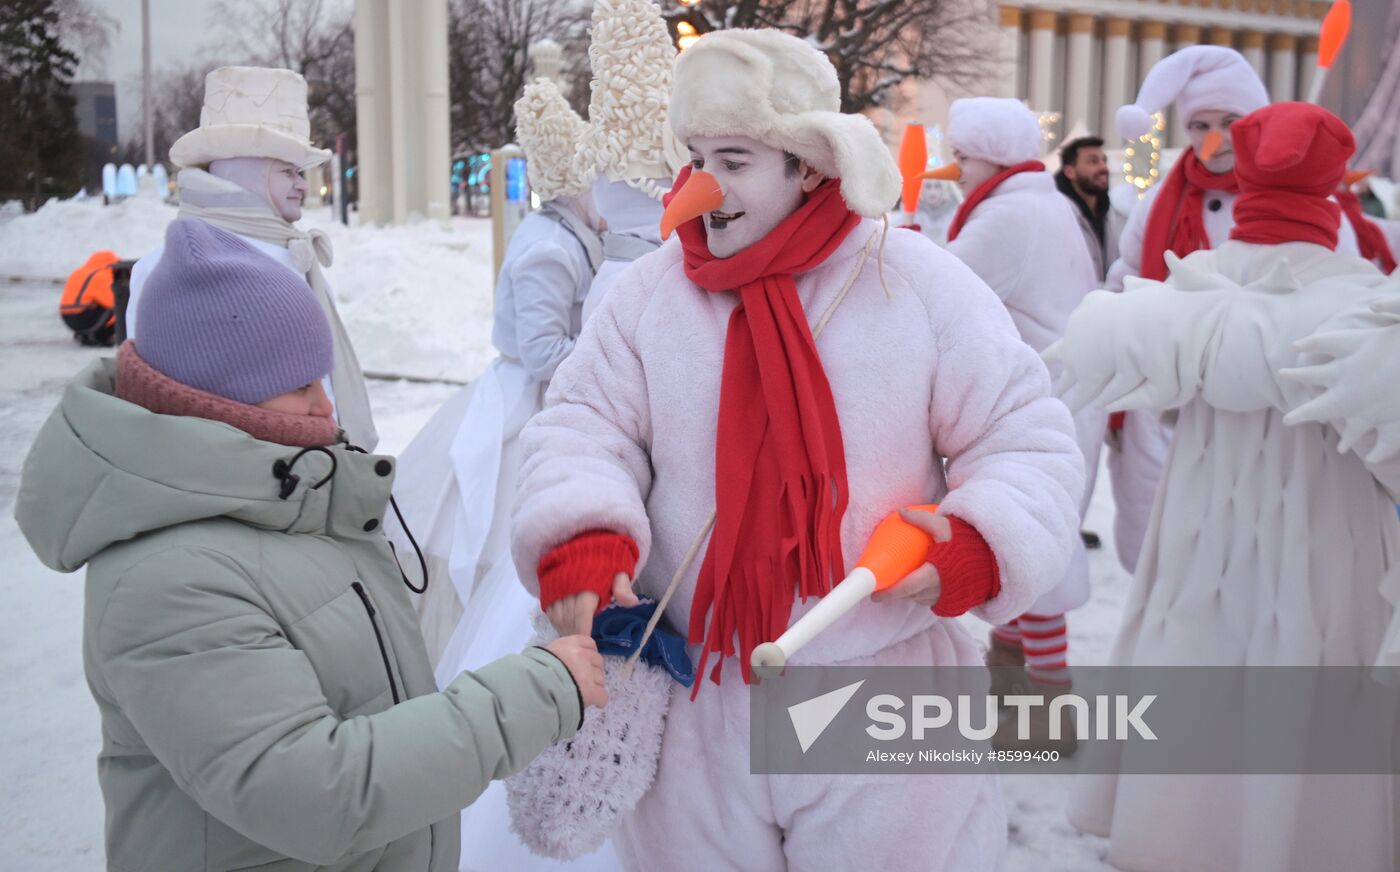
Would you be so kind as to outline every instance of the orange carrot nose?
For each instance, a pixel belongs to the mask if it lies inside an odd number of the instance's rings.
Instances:
[[[961,179],[961,175],[960,166],[956,163],[950,163],[926,172],[921,175],[921,179],[940,181],[951,181],[955,182]]]
[[[1208,161],[1217,153],[1224,142],[1222,134],[1217,131],[1209,131],[1205,136],[1199,156],[1202,161]]]
[[[1348,188],[1371,175],[1375,172],[1369,169],[1350,169],[1345,172],[1344,179],[1344,186]]]
[[[679,226],[708,212],[718,209],[723,203],[724,194],[716,178],[704,171],[692,171],[684,186],[677,193],[663,212],[660,226],[662,239],[668,239],[671,233]]]

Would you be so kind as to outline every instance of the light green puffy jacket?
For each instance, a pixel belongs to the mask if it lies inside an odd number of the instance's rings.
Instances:
[[[392,459],[336,448],[308,451],[291,465],[297,486],[283,499],[273,465],[293,459],[298,450],[258,440],[219,422],[154,414],[113,396],[115,364],[106,359],[90,366],[69,386],[25,461],[15,516],[32,547],[47,565],[66,572],[87,565],[84,644],[85,673],[101,714],[103,739],[98,771],[107,809],[107,857],[113,870],[455,870],[459,853],[458,813],[494,780],[519,770],[549,744],[572,736],[581,720],[580,695],[562,662],[538,648],[463,675],[438,694],[408,594],[381,530],[393,476]]]

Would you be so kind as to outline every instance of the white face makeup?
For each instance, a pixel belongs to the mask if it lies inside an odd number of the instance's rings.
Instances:
[[[964,196],[968,196],[982,184],[992,178],[1004,168],[984,159],[968,157],[954,148],[953,158],[960,168],[961,176],[956,183]]]
[[[782,150],[746,137],[695,137],[688,143],[693,169],[706,171],[717,180],[724,195],[721,208],[704,216],[708,247],[715,258],[727,258],[760,241],[801,205],[806,192],[815,188],[822,178],[800,163],[790,162]]]
[[[283,219],[289,222],[296,222],[302,215],[302,205],[308,189],[308,184],[301,170],[290,163],[273,160],[269,169],[268,182],[268,195],[270,203]]]
[[[1204,162],[1207,169],[1212,173],[1219,174],[1228,172],[1233,169],[1235,158],[1229,130],[1231,125],[1242,117],[1234,113],[1215,110],[1202,110],[1191,117],[1186,125],[1187,133],[1193,149],[1199,159],[1206,137],[1213,131],[1221,136],[1222,142],[1212,157]]]

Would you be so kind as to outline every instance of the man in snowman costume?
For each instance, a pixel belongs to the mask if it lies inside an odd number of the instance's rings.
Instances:
[[[1039,122],[1025,104],[1015,99],[980,97],[955,100],[950,107],[946,138],[959,171],[958,183],[965,197],[948,230],[948,249],[983,279],[1002,300],[1024,341],[1039,352],[1061,337],[1075,307],[1098,283],[1093,260],[1070,203],[1060,192],[1039,158],[1042,140]],[[993,669],[993,690],[1001,695],[1026,688],[1051,698],[1070,689],[1066,612],[1082,606],[1090,597],[1089,567],[1083,540],[1074,542],[1074,557],[1064,578],[1019,617],[992,629],[987,662]],[[1076,433],[1086,470],[1086,495],[1079,507],[1082,519],[1097,468],[1106,421],[1103,411],[1090,407],[1075,414]],[[1055,743],[1049,739],[1047,708],[1034,709],[1029,744],[1014,739],[1014,718],[1006,721],[994,740],[998,747],[1047,748],[1073,753],[1074,737],[1066,732]],[[1016,256],[1008,256],[1008,241],[1014,241]]]
[[[515,511],[513,549],[522,577],[561,632],[587,628],[600,607],[641,593],[660,599],[674,575],[680,582],[665,614],[688,637],[701,681],[672,695],[654,783],[615,839],[631,868],[770,870],[866,867],[989,870],[1000,866],[1006,843],[1004,804],[995,774],[889,778],[753,775],[749,771],[749,655],[755,645],[774,639],[838,581],[879,520],[903,506],[940,501],[941,516],[907,515],[936,536],[926,564],[875,601],[864,602],[794,658],[794,664],[978,665],[979,647],[951,617],[970,611],[995,624],[1016,617],[1064,575],[1077,529],[1083,469],[1070,414],[1049,392],[1047,370],[1020,338],[1000,301],[971,271],[919,234],[889,231],[878,220],[898,198],[901,180],[890,153],[867,118],[839,113],[839,82],[829,60],[807,42],[773,30],[731,30],[708,34],[679,57],[669,110],[671,123],[691,154],[662,222],[679,236],[633,264],[612,287],[551,384],[544,409],[521,433],[525,457]]]
[[[332,290],[322,270],[333,262],[329,238],[321,231],[304,231],[297,227],[307,187],[304,171],[328,161],[332,153],[311,145],[307,105],[307,86],[303,77],[289,70],[247,67],[222,67],[207,74],[200,126],[182,136],[171,146],[170,159],[180,170],[177,180],[181,217],[202,219],[234,234],[306,280],[331,325],[334,341],[334,367],[325,384],[341,428],[352,445],[373,451],[378,439],[363,375],[348,334],[338,315]],[[128,338],[138,337],[138,299],[163,253],[163,245],[139,259],[132,269],[126,327]]]

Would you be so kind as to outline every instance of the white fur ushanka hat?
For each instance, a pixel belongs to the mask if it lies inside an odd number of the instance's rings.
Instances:
[[[795,155],[824,176],[841,180],[842,195],[851,210],[868,217],[882,217],[893,207],[901,192],[901,177],[893,155],[868,117],[840,113],[840,87],[835,69],[824,53],[797,37],[773,29],[751,30],[737,29],[708,33],[682,54],[677,63],[670,108],[671,124],[683,143],[693,136],[746,136]]]
[[[589,188],[594,176],[587,168],[575,165],[574,157],[587,125],[572,109],[553,81],[540,77],[526,85],[522,97],[515,103],[516,139],[526,156],[528,180],[532,189],[545,201],[581,193]]]
[[[946,138],[949,145],[967,157],[985,160],[997,165],[1008,167],[1038,159],[1042,154],[1043,138],[1039,122],[1033,112],[1021,101],[1009,98],[975,97],[955,100],[950,105]]]
[[[1269,96],[1259,76],[1243,55],[1231,48],[1209,45],[1198,45],[1184,48],[1162,59],[1149,70],[1140,88],[1136,102],[1122,106],[1115,115],[1118,132],[1125,139],[1133,140],[1145,135],[1153,126],[1152,114],[1163,110],[1175,101],[1183,123],[1202,110],[1230,112],[1243,116],[1269,104]]]

